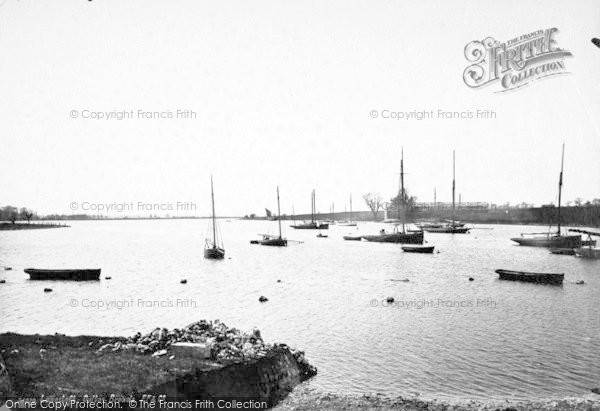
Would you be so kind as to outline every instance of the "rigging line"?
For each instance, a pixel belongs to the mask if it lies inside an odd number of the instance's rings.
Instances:
[[[579,87],[576,82],[574,78],[574,76],[568,76],[573,84],[579,96],[579,101],[581,105],[582,105],[589,120],[596,134],[596,136],[600,136],[600,129],[591,115],[587,106],[584,102],[582,94]]]

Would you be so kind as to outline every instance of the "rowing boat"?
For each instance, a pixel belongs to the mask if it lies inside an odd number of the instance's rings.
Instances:
[[[433,253],[434,249],[434,246],[424,246],[420,247],[416,246],[403,246],[401,247],[404,252],[417,253]]]
[[[99,280],[101,269],[42,269],[28,268],[23,271],[29,275],[31,280],[60,280],[83,281],[88,281]]]
[[[516,271],[503,269],[498,269],[494,271],[499,274],[499,278],[502,280],[517,281],[538,283],[542,284],[546,284],[561,285],[564,279],[564,273],[536,273],[520,271]]]

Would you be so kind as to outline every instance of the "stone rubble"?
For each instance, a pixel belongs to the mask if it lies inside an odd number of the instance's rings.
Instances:
[[[96,355],[102,355],[107,352],[129,351],[156,356],[166,356],[169,352],[169,347],[174,343],[187,342],[208,344],[211,349],[211,360],[222,363],[240,362],[245,360],[262,358],[272,349],[278,347],[289,349],[299,365],[302,381],[317,374],[317,369],[307,362],[304,351],[293,349],[284,344],[269,344],[264,342],[259,329],[254,329],[251,333],[243,332],[235,328],[230,328],[218,320],[212,321],[201,320],[181,329],[157,328],[144,335],[139,332],[122,342],[103,344],[100,339],[94,346],[100,346],[96,351]]]

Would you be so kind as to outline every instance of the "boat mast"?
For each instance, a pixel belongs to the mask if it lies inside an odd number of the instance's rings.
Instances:
[[[403,148],[402,146],[401,157],[400,173],[401,191],[401,200],[400,204],[402,208],[402,232],[405,233],[405,197],[404,178],[403,157]]]
[[[452,226],[456,225],[455,224],[455,152],[453,149],[453,172],[452,191]]]
[[[213,240],[213,248],[216,248],[216,229],[215,210],[214,199],[213,178],[211,174],[211,192],[212,210]]]
[[[277,193],[278,211],[278,217],[279,235],[279,239],[281,239],[281,217],[280,208],[279,189],[277,185]]]
[[[314,188],[311,194],[311,222],[313,223],[315,222],[314,218],[315,208],[315,191]]]
[[[564,144],[563,142],[562,150],[561,165],[561,169],[559,177],[559,184],[558,205],[558,217],[557,232],[560,236],[561,230],[561,196],[562,190],[563,176],[564,154]]]
[[[353,221],[352,206],[352,196],[350,193],[350,220],[348,221],[352,222]]]

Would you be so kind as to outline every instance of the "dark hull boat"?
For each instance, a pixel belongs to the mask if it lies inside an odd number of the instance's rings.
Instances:
[[[312,222],[308,223],[300,224],[289,226],[295,229],[328,229],[330,224],[326,223],[321,223]]]
[[[289,226],[295,229],[308,229],[315,230],[313,229],[324,230],[329,229],[329,223],[318,222],[315,220],[316,206],[315,193],[314,189],[311,194],[311,220],[312,221],[300,224],[296,224]]]
[[[461,234],[469,233],[470,229],[462,226],[457,226],[447,225],[449,226],[435,227],[423,227],[423,230],[430,233],[440,233]]]
[[[29,268],[24,270],[29,275],[31,280],[59,280],[82,281],[88,281],[99,280],[101,269],[39,269]]]
[[[225,250],[221,248],[217,247],[212,247],[214,248],[205,248],[204,251],[204,258],[211,259],[223,259],[225,255]]]
[[[266,234],[262,234],[263,238],[262,240],[254,241],[250,242],[254,244],[258,244],[266,246],[279,247],[286,247],[288,243],[287,239],[283,238],[282,239],[281,222],[280,204],[279,191],[279,187],[277,187],[277,197],[278,215],[277,222],[278,220],[279,235],[277,236]]]
[[[424,236],[422,231],[411,233],[402,233],[400,232],[388,234],[370,235],[360,237],[370,242],[395,243],[416,244],[423,244]]]
[[[268,238],[264,238],[263,240],[258,240],[258,244],[266,246],[272,246],[283,247],[287,246],[287,239],[280,238],[276,237],[272,237]]]
[[[362,240],[362,236],[343,236],[343,239],[347,241],[360,241]]]
[[[410,246],[403,246],[401,247],[404,252],[417,253],[433,253],[434,249],[434,246],[424,246],[420,247]]]
[[[211,191],[212,213],[212,239],[207,238],[205,242],[204,254],[204,258],[209,259],[223,259],[225,255],[225,251],[223,246],[219,244],[217,236],[216,220],[215,209],[214,197],[213,180],[211,174]]]
[[[535,273],[519,271],[508,270],[502,269],[498,269],[494,271],[499,274],[499,278],[502,280],[516,281],[538,283],[543,284],[562,285],[564,278],[564,274],[562,273],[558,274],[554,273]]]
[[[524,236],[510,239],[522,246],[546,247],[549,248],[577,248],[581,246],[581,235],[568,235],[550,234],[550,235],[528,237]]]
[[[571,248],[552,248],[548,251],[550,251],[550,253],[560,255],[575,255],[575,250]]]

